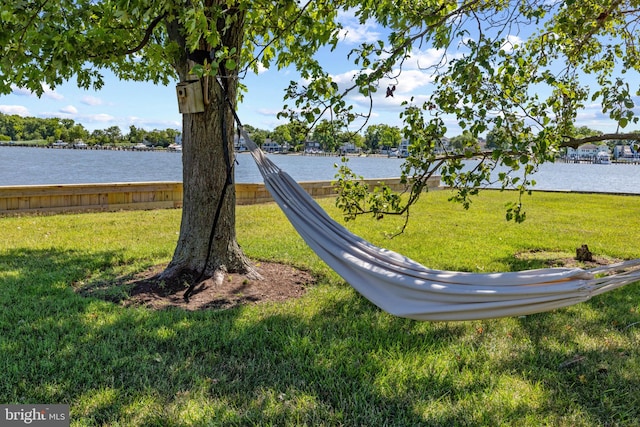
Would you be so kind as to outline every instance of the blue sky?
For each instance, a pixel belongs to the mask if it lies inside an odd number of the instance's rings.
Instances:
[[[149,130],[170,128],[181,129],[181,118],[178,109],[174,83],[166,87],[140,82],[120,81],[110,74],[105,74],[105,84],[101,91],[87,91],[77,88],[73,82],[68,82],[52,90],[48,87],[40,99],[27,91],[17,88],[9,95],[0,95],[0,112],[25,116],[71,118],[89,130],[118,126],[127,134],[130,125]],[[402,101],[414,96],[418,104],[426,98],[431,89],[431,81],[427,73],[420,69],[440,59],[442,53],[424,46],[421,50],[415,50],[413,56],[404,65],[400,82],[382,81],[380,85],[381,90],[374,97],[374,110],[369,124],[384,123],[397,126],[401,125],[398,115],[402,109]],[[238,112],[243,123],[269,130],[282,123],[276,117],[283,104],[284,89],[290,81],[299,79],[294,70],[268,69],[257,75],[247,75],[244,81],[249,90]],[[320,52],[319,59],[333,75],[335,81],[340,85],[349,85],[355,69],[346,60],[347,52],[362,42],[378,40],[384,30],[373,24],[359,25],[351,15],[343,14],[340,19],[344,26],[343,41],[336,52]],[[579,116],[577,124],[606,132],[616,131],[609,119],[601,113],[599,105],[588,105]],[[452,117],[448,124],[448,136],[458,136],[461,132]],[[393,97],[385,98],[384,88],[389,84],[396,84],[397,89]],[[352,99],[352,103],[365,105],[361,99]]]

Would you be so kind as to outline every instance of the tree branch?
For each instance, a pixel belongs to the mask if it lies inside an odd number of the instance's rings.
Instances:
[[[153,32],[157,26],[168,14],[168,12],[166,12],[153,19],[145,31],[145,33],[141,41],[133,48],[129,49],[119,52],[113,52],[113,54],[120,56],[133,54],[139,51],[145,47],[149,41]],[[93,55],[91,54],[87,56],[90,58],[100,58],[102,55]]]
[[[141,50],[148,43],[151,36],[155,28],[160,22],[163,19],[167,16],[167,11],[161,15],[157,17],[151,22],[146,30],[145,34],[143,38],[137,46],[131,49],[124,51],[122,54],[127,55],[135,53]]]
[[[632,132],[630,133],[623,133],[625,134],[614,133],[604,134],[580,138],[576,138],[566,135],[562,137],[565,138],[566,142],[564,142],[559,146],[564,147],[570,147],[574,149],[583,144],[597,142],[612,140],[625,140],[627,141],[640,140],[640,133]]]
[[[29,20],[23,28],[23,30],[19,38],[19,42],[18,45],[22,46],[24,39],[24,38],[29,28],[38,17],[48,2],[50,0],[44,0],[37,8],[37,9],[31,16]]]

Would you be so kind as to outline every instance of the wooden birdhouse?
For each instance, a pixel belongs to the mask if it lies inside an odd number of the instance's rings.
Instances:
[[[176,87],[179,110],[181,114],[197,113],[204,112],[204,107],[202,87],[200,80],[188,80],[190,81],[180,82]]]

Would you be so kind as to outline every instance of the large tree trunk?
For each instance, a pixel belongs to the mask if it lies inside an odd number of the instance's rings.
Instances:
[[[221,74],[226,76],[219,85],[214,76],[201,79],[205,94],[205,100],[209,98],[204,113],[183,114],[182,150],[183,172],[183,207],[179,238],[172,260],[160,278],[168,279],[185,274],[203,274],[203,278],[215,277],[220,282],[224,272],[248,273],[257,276],[253,267],[242,251],[236,240],[235,223],[235,191],[233,183],[233,172],[228,178],[228,167],[233,167],[234,159],[233,142],[235,123],[227,98],[235,104],[237,85],[237,78],[227,78],[231,74],[235,74],[237,70],[223,70]],[[226,32],[224,39],[226,45],[240,49],[242,30],[240,21],[236,29]],[[182,81],[187,78],[188,70],[194,65],[188,62],[185,55],[176,67]],[[174,26],[174,39],[184,46],[184,40]]]

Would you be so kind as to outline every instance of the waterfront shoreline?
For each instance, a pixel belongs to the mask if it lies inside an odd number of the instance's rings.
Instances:
[[[136,151],[125,152],[109,150],[104,151],[61,149],[34,150],[20,147],[8,148],[0,147],[0,185],[32,185],[130,182],[183,181],[182,156],[168,154],[164,151]],[[566,163],[545,163],[528,179],[537,181],[532,190],[564,190],[603,193],[640,193],[640,171],[636,165],[624,164],[603,165]],[[341,163],[339,157],[300,155],[274,155],[269,156],[277,166],[297,181],[335,180]],[[349,156],[347,166],[358,176],[375,179],[401,176],[404,159],[375,156],[362,157]],[[250,154],[245,152],[235,155],[235,183],[262,183],[263,179]],[[515,177],[523,174],[505,171]],[[474,163],[469,161],[468,168],[474,167]]]
[[[144,148],[133,146],[113,146],[89,145],[77,147],[72,144],[65,146],[54,146],[50,144],[40,144],[13,142],[9,143],[4,141],[0,143],[0,147],[40,148],[58,150],[78,150],[101,151],[156,152],[180,153],[182,151],[170,148],[172,147],[154,147],[152,146]],[[342,157],[353,158],[375,158],[402,159],[402,157],[390,156],[386,154],[362,153],[327,153],[323,152],[319,153],[293,152],[268,152],[265,154],[279,156],[324,157],[331,157],[338,158]],[[609,164],[628,165],[640,165],[640,158],[632,158],[612,159],[608,164],[602,164],[598,163],[593,159],[569,159],[562,157],[558,157],[554,163],[577,164],[584,164],[605,165]],[[235,151],[235,155],[244,154],[249,154],[249,151]]]

